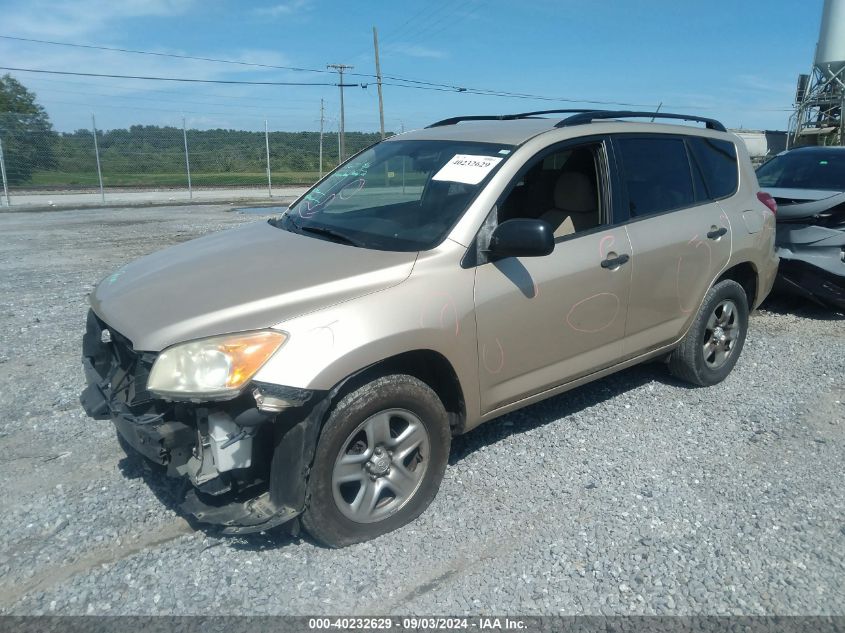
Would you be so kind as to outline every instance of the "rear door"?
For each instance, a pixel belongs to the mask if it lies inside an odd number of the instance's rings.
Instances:
[[[684,136],[654,134],[650,135],[618,135],[612,138],[624,191],[624,211],[627,215],[626,227],[634,258],[629,305],[623,347],[625,357],[636,356],[674,341],[686,330],[712,282],[729,261],[731,253],[731,227],[727,216],[707,191],[701,169],[692,156],[691,141]]]

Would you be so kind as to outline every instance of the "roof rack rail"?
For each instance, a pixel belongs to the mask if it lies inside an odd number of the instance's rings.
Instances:
[[[569,117],[557,123],[555,127],[566,127],[576,125],[586,124],[598,119],[635,118],[651,118],[674,119],[704,123],[708,129],[726,132],[725,126],[717,120],[709,118],[690,115],[656,112],[628,111],[585,111]]]
[[[579,113],[594,112],[594,110],[588,109],[556,109],[548,110],[536,111],[512,114],[494,115],[481,115],[461,116],[444,119],[428,125],[427,128],[432,128],[451,125],[464,121],[497,120],[512,120],[529,118],[545,114],[572,114]]]

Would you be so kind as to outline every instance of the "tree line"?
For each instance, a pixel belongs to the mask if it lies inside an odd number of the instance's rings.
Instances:
[[[74,132],[55,132],[45,110],[22,84],[7,74],[0,78],[0,138],[2,142],[9,185],[29,184],[39,172],[88,173],[96,170],[93,133],[91,129],[80,129]],[[98,130],[97,139],[100,162],[110,175],[182,174],[186,169],[183,130],[173,126],[133,125],[126,129]],[[188,129],[187,138],[192,173],[239,174],[264,174],[267,167],[267,151],[264,132],[223,129],[194,130]],[[272,172],[319,172],[319,132],[270,132],[269,137],[270,168]],[[378,133],[346,132],[346,148],[349,155],[375,143],[379,138]],[[323,171],[333,168],[338,162],[337,135],[326,132],[323,141]]]
[[[223,129],[196,130],[190,129],[186,132],[192,171],[221,173],[265,172],[267,164],[267,143],[268,141],[271,171],[319,171],[319,132],[271,132],[266,140],[264,132]],[[97,139],[101,163],[108,163],[110,171],[117,173],[167,173],[185,170],[185,139],[181,128],[169,126],[135,125],[128,128],[98,131]],[[54,152],[58,170],[65,163],[70,166],[89,159],[93,151],[93,136],[91,130],[80,129],[75,132],[56,134],[54,141]],[[347,153],[356,152],[379,140],[378,133],[346,132]],[[335,134],[325,134],[323,141],[323,170],[337,164],[337,140]]]

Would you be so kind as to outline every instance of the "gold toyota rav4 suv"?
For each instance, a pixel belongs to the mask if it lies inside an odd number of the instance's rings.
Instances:
[[[255,532],[285,523],[330,546],[344,546],[396,529],[420,515],[435,496],[447,465],[451,438],[493,418],[650,359],[664,358],[673,374],[698,386],[712,386],[727,377],[742,351],[750,311],[768,294],[778,267],[773,245],[776,206],[759,187],[743,144],[717,121],[684,115],[594,111],[547,111],[514,115],[459,117],[390,138],[359,153],[315,185],[281,216],[194,240],[134,261],[104,279],[92,293],[82,357],[88,384],[80,399],[89,416],[113,421],[124,449],[158,463],[169,475],[190,481],[181,511],[201,522],[222,525],[226,533]],[[684,119],[693,125],[643,123],[642,118]]]

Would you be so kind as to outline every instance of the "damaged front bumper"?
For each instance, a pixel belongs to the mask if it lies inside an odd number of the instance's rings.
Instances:
[[[329,394],[255,382],[238,397],[226,402],[203,403],[167,402],[146,391],[146,383],[156,354],[134,351],[129,340],[109,327],[90,310],[83,342],[83,364],[88,385],[80,396],[80,403],[91,418],[113,421],[125,449],[134,451],[166,471],[167,475],[190,483],[180,506],[182,513],[201,522],[223,526],[225,534],[239,534],[262,531],[291,521],[305,509],[306,485],[321,420],[330,400]]]
[[[845,310],[845,226],[839,227],[793,222],[778,223],[776,240],[777,252],[780,258],[777,284],[780,289],[803,296],[818,303]]]

